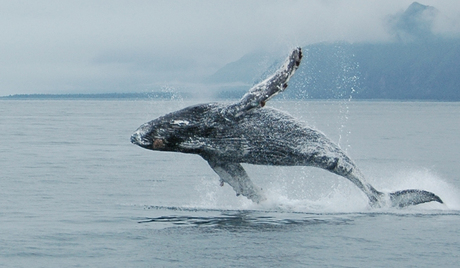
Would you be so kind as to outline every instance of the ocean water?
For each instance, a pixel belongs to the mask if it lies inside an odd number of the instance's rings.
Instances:
[[[460,247],[460,120],[460,103],[425,102],[271,101],[268,105],[284,110],[322,131],[344,148],[376,189],[387,191],[414,188],[432,191],[442,198],[446,204],[430,203],[402,209],[373,209],[368,206],[366,198],[356,187],[345,179],[312,167],[273,167],[244,165],[253,181],[267,192],[268,200],[262,204],[254,204],[243,197],[237,197],[229,186],[220,187],[217,176],[199,156],[148,151],[130,143],[130,135],[139,125],[166,113],[194,103],[185,101],[129,100],[1,100],[0,105],[0,122],[2,138],[0,142],[0,267],[433,267],[458,267]]]

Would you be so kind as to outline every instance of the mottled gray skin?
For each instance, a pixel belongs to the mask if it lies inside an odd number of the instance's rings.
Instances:
[[[386,194],[377,191],[369,184],[353,162],[342,150],[319,131],[309,128],[286,113],[268,107],[262,108],[267,100],[287,87],[287,82],[298,67],[302,56],[300,48],[296,48],[290,55],[283,66],[273,75],[253,88],[237,103],[229,105],[214,103],[192,106],[166,115],[142,125],[131,137],[131,142],[147,149],[154,150],[197,154],[204,158],[220,177],[222,186],[226,181],[236,192],[256,202],[260,202],[266,199],[261,188],[254,185],[240,163],[260,165],[295,166],[312,166],[321,168],[349,179],[366,194],[372,207],[387,206],[402,207],[432,201],[442,202],[440,198],[432,193],[419,190],[407,190]]]

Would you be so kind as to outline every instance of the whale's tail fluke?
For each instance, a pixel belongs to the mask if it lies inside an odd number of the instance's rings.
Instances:
[[[396,207],[401,208],[414,205],[430,202],[434,201],[443,204],[443,202],[440,197],[433,193],[427,191],[414,189],[404,190],[398,191],[391,193],[386,194],[378,191],[372,188],[372,195],[368,195],[370,202],[371,207]]]
[[[363,176],[356,167],[352,166],[354,167],[353,171],[345,175],[340,174],[340,172],[334,172],[345,177],[355,184],[357,186],[366,194],[369,199],[369,203],[371,207],[375,208],[386,207],[397,207],[401,208],[405,207],[434,201],[443,204],[442,199],[434,193],[423,190],[411,189],[406,190],[402,190],[390,193],[386,193],[376,190],[373,186],[366,182]],[[343,168],[338,171],[347,170]]]
[[[397,191],[389,194],[390,199],[392,207],[404,207],[434,201],[438,202],[442,204],[443,202],[440,197],[430,192],[422,190],[411,189],[407,190]]]

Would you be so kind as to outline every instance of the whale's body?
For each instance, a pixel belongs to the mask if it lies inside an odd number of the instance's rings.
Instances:
[[[401,207],[432,201],[442,202],[440,198],[432,193],[420,190],[407,190],[386,194],[378,191],[370,185],[350,158],[335,144],[328,139],[324,134],[305,125],[288,114],[278,110],[266,107],[262,108],[267,100],[287,87],[287,82],[299,65],[302,54],[299,47],[290,56],[278,72],[250,90],[240,102],[230,105],[215,103],[196,105],[166,115],[140,126],[130,139],[133,143],[150,150],[169,151],[197,154],[204,158],[220,177],[222,183],[227,182],[239,194],[243,195],[256,202],[265,200],[262,190],[253,184],[240,163],[261,165],[296,166],[312,166],[321,168],[347,178],[363,191],[369,199],[371,206],[383,206],[387,205]]]

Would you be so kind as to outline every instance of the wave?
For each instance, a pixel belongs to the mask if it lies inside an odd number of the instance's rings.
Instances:
[[[141,223],[151,223],[156,224],[160,227],[185,226],[209,226],[231,228],[273,228],[283,226],[322,224],[347,224],[363,217],[372,217],[386,215],[397,217],[434,217],[451,215],[460,216],[460,209],[459,192],[456,188],[428,170],[406,170],[395,174],[382,182],[381,189],[390,192],[397,190],[415,188],[436,192],[446,204],[432,202],[404,208],[372,208],[368,205],[366,197],[352,184],[340,179],[330,184],[323,182],[326,186],[317,190],[323,193],[312,196],[309,191],[302,191],[303,195],[298,193],[292,194],[299,186],[300,182],[284,179],[283,176],[276,178],[277,183],[269,183],[265,189],[267,201],[257,204],[243,197],[236,197],[229,187],[221,187],[213,181],[204,178],[195,187],[198,195],[182,204],[172,206],[152,205],[145,205],[144,209],[153,211],[154,217],[136,219]]]
[[[267,231],[282,228],[292,228],[297,226],[318,225],[345,225],[350,224],[363,218],[374,217],[408,217],[412,218],[417,217],[429,217],[436,218],[444,216],[460,216],[460,211],[449,211],[441,210],[419,211],[396,210],[388,211],[374,211],[346,213],[322,213],[300,212],[280,210],[242,210],[226,209],[171,206],[146,206],[146,209],[153,210],[163,215],[156,217],[137,218],[138,223],[147,224],[154,224],[157,228],[180,227],[207,227],[221,229],[240,231],[249,230]]]

